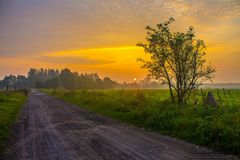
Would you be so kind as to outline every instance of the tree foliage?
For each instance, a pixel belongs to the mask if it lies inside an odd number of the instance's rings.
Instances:
[[[189,27],[188,31],[186,33],[178,32],[174,32],[170,31],[169,25],[175,21],[171,18],[163,23],[157,24],[156,29],[149,26],[146,27],[147,33],[146,39],[147,43],[140,43],[136,45],[143,47],[146,53],[150,55],[151,60],[149,61],[140,58],[137,60],[143,62],[142,67],[148,69],[150,76],[164,83],[168,84],[171,96],[173,103],[177,102],[181,104],[186,102],[193,90],[202,84],[205,80],[211,80],[214,76],[215,68],[211,64],[207,64],[205,59],[206,51],[205,53],[206,46],[203,40],[197,39],[193,27]]]
[[[97,89],[114,88],[118,86],[119,86],[119,84],[108,77],[104,77],[103,79],[100,78],[97,73],[86,74],[80,74],[80,75],[76,72],[72,72],[68,69],[66,68],[60,71],[52,69],[33,69],[33,68],[29,70],[27,77],[20,75],[16,76],[12,75],[6,76],[5,77],[1,82],[0,80],[0,88],[6,88],[6,90],[11,87],[12,88],[18,89],[27,88],[51,88],[58,89],[56,88],[73,89]]]

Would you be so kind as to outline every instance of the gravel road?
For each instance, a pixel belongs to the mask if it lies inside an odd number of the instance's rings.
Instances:
[[[11,138],[9,146],[7,150],[2,158],[8,160],[12,159],[15,160],[180,160],[191,159],[202,160],[213,159],[217,160],[234,159],[233,157],[214,152],[206,148],[196,146],[186,142],[170,137],[148,132],[142,129],[120,123],[105,117],[97,115],[70,104],[64,102],[42,93],[34,92],[29,95],[26,105],[23,108],[20,114],[19,120],[14,128],[14,136]]]

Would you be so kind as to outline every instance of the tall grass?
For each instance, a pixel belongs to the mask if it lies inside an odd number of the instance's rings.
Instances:
[[[118,120],[161,133],[173,136],[198,144],[210,147],[217,150],[225,151],[231,153],[239,154],[240,148],[240,90],[207,90],[200,89],[195,91],[188,103],[184,107],[180,107],[171,103],[168,90],[77,90],[73,91],[59,90],[43,90],[49,94],[78,105],[89,110],[108,116]],[[208,91],[212,91],[214,95],[219,105],[218,105],[217,109],[210,106],[206,106],[203,102],[206,94]]]
[[[26,97],[26,96],[24,93],[20,92],[5,92],[1,91],[0,94],[0,153],[2,152],[5,147],[5,142],[8,136],[9,138],[10,134],[10,131],[11,127],[16,120],[18,114],[21,107],[25,101]]]

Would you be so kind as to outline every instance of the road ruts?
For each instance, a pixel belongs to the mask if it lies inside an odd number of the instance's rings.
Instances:
[[[228,155],[226,155],[214,152],[206,148],[196,146],[186,142],[173,138],[149,132],[132,126],[126,125],[81,109],[75,106],[41,93],[34,92],[29,95],[27,102],[22,110],[18,121],[14,129],[14,135],[10,141],[9,147],[2,158],[8,160],[12,159],[13,160],[185,160],[189,159],[204,160],[211,159],[219,160],[238,159]]]

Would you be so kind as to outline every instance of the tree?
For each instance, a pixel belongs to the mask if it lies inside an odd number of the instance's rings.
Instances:
[[[26,88],[27,86],[27,78],[26,77],[22,75],[18,75],[17,77],[17,81],[16,86],[19,88]]]
[[[74,89],[78,87],[76,87],[77,85],[77,79],[78,75],[77,73],[73,73],[68,69],[66,68],[62,70],[59,76],[59,79],[61,84],[63,88],[70,89]]]
[[[10,86],[14,87],[15,91],[16,89],[17,77],[11,74],[12,75],[6,76],[5,76],[2,82],[4,86],[5,84],[6,88],[6,91],[8,91],[9,87],[12,87]]]
[[[26,77],[22,75],[18,75],[17,77],[13,75],[5,76],[4,80],[0,80],[0,88],[6,88],[7,91],[10,87],[14,87],[15,89],[28,88],[34,88],[32,87],[41,88],[51,88],[58,89],[56,88],[75,89],[94,89],[109,88],[113,88],[119,85],[117,82],[111,80],[110,78],[106,77],[102,80],[97,73],[86,74],[80,74],[80,75],[76,72],[71,72],[68,68],[64,69],[59,72],[59,70],[49,69],[35,69],[31,68],[28,73],[28,76]]]
[[[151,77],[148,76],[146,77],[141,81],[139,82],[139,86],[142,88],[156,88],[161,87],[161,84],[156,81],[152,81]]]
[[[118,84],[114,81],[108,77],[104,77],[103,82],[103,88],[113,88],[117,87]]]
[[[36,69],[31,68],[28,73],[27,79],[28,81],[28,87],[30,88],[35,87],[36,80],[37,82],[38,80],[37,76],[38,72]]]
[[[177,102],[180,104],[186,103],[188,99],[194,89],[201,85],[204,81],[208,80],[212,80],[214,76],[215,68],[210,64],[206,64],[206,61],[204,57],[206,55],[205,50],[206,46],[204,42],[200,39],[196,39],[195,32],[191,26],[186,33],[178,32],[171,32],[169,26],[175,20],[172,18],[163,23],[157,24],[157,28],[153,28],[149,26],[146,27],[147,33],[146,39],[147,43],[140,43],[136,45],[144,48],[145,53],[150,54],[151,61],[148,61],[141,58],[137,59],[143,63],[142,68],[148,69],[150,76],[164,83],[168,84],[172,101],[173,103]]]

